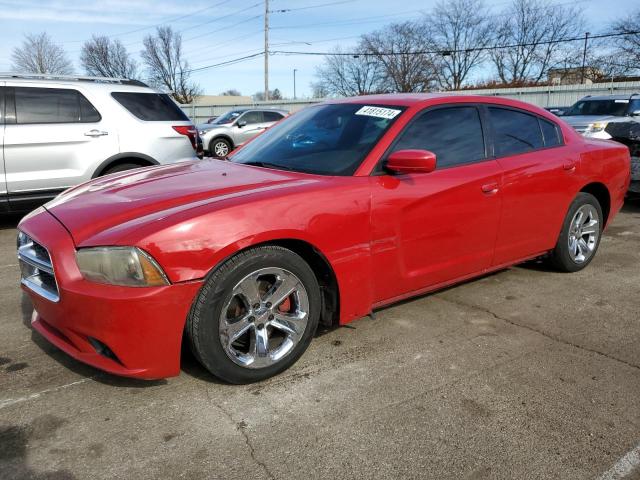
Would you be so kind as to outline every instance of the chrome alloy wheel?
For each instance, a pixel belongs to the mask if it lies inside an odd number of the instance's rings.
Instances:
[[[303,284],[293,273],[281,268],[272,267],[258,270],[244,277],[234,288],[226,302],[219,319],[219,338],[226,353],[234,363],[246,368],[262,368],[270,366],[278,362],[291,352],[302,338],[306,328],[309,316],[309,301],[307,292]]]
[[[568,244],[570,256],[575,263],[580,264],[588,260],[593,254],[597,245],[600,232],[598,211],[591,205],[587,204],[580,207],[576,212],[569,226]]]
[[[229,152],[229,148],[228,146],[225,142],[219,141],[214,144],[214,152],[216,156],[221,157],[226,157]]]

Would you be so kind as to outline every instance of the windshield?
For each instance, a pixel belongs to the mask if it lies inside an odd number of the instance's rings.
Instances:
[[[296,171],[326,175],[352,175],[365,157],[402,111],[404,107],[388,106],[378,106],[344,103],[346,104],[326,104],[309,107],[280,122],[235,153],[230,160],[237,163],[250,164]]]
[[[629,101],[624,99],[615,99],[610,100],[591,100],[579,101],[570,108],[564,115],[567,116],[624,116],[627,114]]]
[[[212,124],[226,124],[231,123],[243,113],[242,111],[229,111],[214,120],[213,120]]]

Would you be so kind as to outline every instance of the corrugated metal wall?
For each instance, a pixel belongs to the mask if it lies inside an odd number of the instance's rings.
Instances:
[[[634,93],[640,93],[640,81],[632,82],[615,82],[586,85],[564,85],[533,87],[468,90],[459,91],[450,93],[481,95],[502,96],[528,102],[541,107],[570,106],[585,95],[596,95],[619,94],[630,95]],[[185,112],[196,124],[203,123],[210,117],[220,115],[237,107],[260,106],[283,109],[292,112],[299,110],[305,107],[323,101],[318,99],[311,100],[290,100],[263,102],[256,102],[252,104],[236,105],[185,105],[181,107]]]

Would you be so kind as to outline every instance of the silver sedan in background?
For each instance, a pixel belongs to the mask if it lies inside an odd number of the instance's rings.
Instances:
[[[217,118],[211,123],[199,125],[198,128],[205,152],[214,157],[224,158],[234,149],[257,135],[270,126],[287,116],[288,112],[284,110],[249,108],[231,110]]]

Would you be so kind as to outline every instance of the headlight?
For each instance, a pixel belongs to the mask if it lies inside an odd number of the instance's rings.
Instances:
[[[588,125],[587,132],[590,133],[596,133],[604,131],[608,124],[608,122],[595,122]]]
[[[76,252],[77,263],[83,277],[87,280],[99,283],[126,286],[140,287],[169,285],[169,281],[159,265],[145,252],[135,247],[98,247],[81,249]]]

